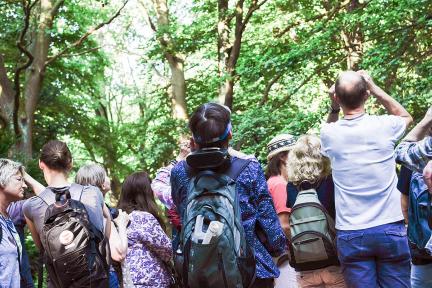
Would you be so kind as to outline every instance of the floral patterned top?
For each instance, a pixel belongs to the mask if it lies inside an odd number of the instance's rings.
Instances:
[[[140,211],[133,211],[130,215],[131,222],[127,230],[128,242],[128,249],[126,259],[128,265],[130,269],[130,273],[135,287],[169,287],[170,283],[170,277],[169,272],[164,263],[170,261],[172,257],[172,248],[171,241],[163,230],[155,217],[151,213]]]

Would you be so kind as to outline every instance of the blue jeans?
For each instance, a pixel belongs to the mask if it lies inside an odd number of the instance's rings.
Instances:
[[[411,282],[412,288],[428,288],[432,287],[432,262],[431,264],[421,265],[412,265],[411,269]]]
[[[109,277],[109,288],[119,288],[120,286],[117,274],[115,271],[111,270],[113,268],[111,267],[110,266]]]
[[[337,246],[338,254],[347,287],[353,288],[360,287],[389,287],[393,288],[406,287],[411,287],[410,280],[410,255],[406,230],[402,222],[396,222],[366,229],[358,230],[349,230],[337,231]]]
[[[24,227],[20,226],[16,226],[16,229],[19,235],[22,247],[22,251],[21,266],[21,272],[20,270],[21,276],[21,288],[33,288],[34,286],[31,271],[29,259],[25,246]]]

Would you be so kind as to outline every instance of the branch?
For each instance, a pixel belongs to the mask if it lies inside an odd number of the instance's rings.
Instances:
[[[286,102],[295,94],[305,85],[315,76],[321,72],[322,71],[327,69],[332,65],[340,62],[344,60],[346,58],[344,57],[340,57],[336,62],[332,61],[331,61],[324,66],[320,67],[318,67],[305,79],[290,93],[283,98],[275,107],[276,109],[283,105]]]
[[[250,20],[250,19],[255,11],[257,10],[269,0],[262,0],[262,1],[258,3],[258,0],[253,0],[253,1],[246,15],[244,21],[243,19],[242,28],[243,32],[244,30],[245,29],[247,24]]]
[[[63,5],[64,1],[65,0],[58,0],[53,6],[50,13],[51,17],[52,18],[54,18],[56,14],[57,15],[59,8]]]
[[[99,46],[97,47],[96,47],[89,49],[76,53],[69,54],[65,54],[62,56],[63,58],[70,57],[78,56],[86,54],[92,52],[96,51],[100,49],[105,46]]]
[[[320,20],[327,16],[328,16],[327,21],[334,17],[339,10],[340,10],[347,5],[349,1],[345,1],[345,2],[340,3],[332,10],[325,12],[327,13],[319,14],[317,15],[308,19],[304,20],[305,23],[313,21]],[[289,25],[283,30],[277,34],[274,36],[278,38],[285,34],[293,28],[301,24],[301,20],[299,20]]]
[[[128,2],[130,0],[125,0],[123,4],[115,14],[110,18],[107,21],[103,22],[96,26],[92,28],[87,32],[79,39],[75,42],[67,47],[57,54],[50,57],[48,59],[45,63],[45,67],[52,63],[54,61],[63,56],[71,49],[76,47],[80,45],[91,35],[98,30],[105,26],[110,24],[114,19],[118,17],[125,6]]]
[[[282,77],[285,72],[286,71],[282,71],[282,72],[278,74],[267,84],[263,93],[263,96],[259,104],[261,106],[265,104],[268,100],[269,93],[273,85]]]
[[[27,2],[26,0],[22,0],[23,9],[24,15],[24,26],[21,32],[20,31],[19,39],[16,44],[18,48],[21,52],[27,56],[27,61],[16,69],[14,75],[14,88],[15,92],[14,97],[13,122],[14,130],[16,135],[20,135],[20,132],[18,122],[18,114],[20,103],[20,94],[21,90],[20,83],[20,73],[30,67],[34,59],[33,55],[29,52],[25,46],[25,36],[28,31],[31,13],[31,10],[39,0],[35,0],[32,5],[30,0]]]
[[[140,4],[143,9],[143,11],[145,15],[145,17],[144,17],[147,23],[154,32],[157,32],[157,28],[156,27],[151,19],[151,18],[145,5],[143,2],[144,1],[139,1]]]

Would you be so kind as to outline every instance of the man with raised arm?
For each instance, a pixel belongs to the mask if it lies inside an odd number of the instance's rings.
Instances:
[[[376,85],[368,74],[363,71],[356,72],[349,71],[341,73],[334,86],[334,92],[330,90],[332,102],[330,114],[321,131],[322,153],[330,158],[335,187],[337,247],[347,287],[410,287],[410,255],[400,202],[400,196],[396,186],[397,180],[394,151],[395,144],[403,135],[407,127],[412,121],[410,114],[394,99]],[[368,115],[365,110],[365,102],[371,94],[383,106],[390,115]],[[343,111],[344,117],[338,121],[339,109]]]
[[[430,107],[422,120],[409,132],[396,149],[396,157],[399,163],[405,166],[413,173],[409,181],[409,187],[402,196],[402,205],[407,211],[408,231],[408,235],[412,258],[411,277],[411,282],[412,288],[428,287],[432,287],[432,257],[425,247],[431,236],[432,232],[429,225],[429,216],[426,208],[429,200],[429,193],[432,193],[432,153],[432,139],[431,135],[432,119],[432,107]]]

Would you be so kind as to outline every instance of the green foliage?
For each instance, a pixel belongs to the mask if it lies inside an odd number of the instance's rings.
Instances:
[[[172,104],[169,95],[170,70],[164,52],[175,52],[184,57],[187,92],[186,99],[189,116],[201,103],[216,100],[221,79],[218,69],[217,41],[218,7],[215,1],[185,1],[170,0],[169,5],[169,25],[157,28],[155,33],[147,25],[148,20],[140,5],[129,3],[119,17],[111,24],[114,28],[85,41],[67,57],[61,58],[48,67],[36,117],[34,149],[36,158],[40,148],[48,139],[59,138],[69,141],[74,153],[76,168],[88,161],[98,162],[106,166],[111,176],[120,181],[134,170],[145,170],[154,175],[155,171],[176,155],[178,138],[187,131],[187,123],[172,118]],[[349,57],[353,49],[359,50],[358,68],[368,70],[376,82],[402,103],[418,121],[431,103],[432,63],[431,59],[432,5],[431,1],[396,0],[350,1],[358,4],[356,10],[341,5],[341,1],[291,1],[275,0],[269,1],[254,12],[243,33],[242,46],[236,68],[233,113],[234,135],[233,146],[249,154],[254,154],[265,164],[266,144],[275,135],[283,132],[299,135],[305,133],[318,133],[326,113],[328,104],[326,92],[340,71],[347,70]],[[75,41],[96,23],[106,20],[122,2],[118,1],[88,1],[68,0],[60,9],[51,32],[53,51],[60,51]],[[12,68],[22,58],[14,44],[22,25],[22,11],[19,1],[8,1],[7,5],[1,4],[0,33],[5,41],[0,44],[8,68]],[[2,133],[0,137],[0,154],[5,156],[15,141],[10,134]],[[128,73],[119,69],[125,62],[125,53],[129,58],[137,56]],[[383,113],[383,108],[371,100],[367,107],[371,113]],[[173,45],[163,48],[158,40],[162,37],[171,37]],[[152,7],[146,7],[150,19],[156,24],[156,14]],[[231,18],[229,38],[233,41],[235,18]],[[244,1],[244,16],[248,13],[252,1]],[[227,15],[233,15],[235,8],[231,0]],[[77,52],[90,50],[99,46],[103,48],[81,55]]]

